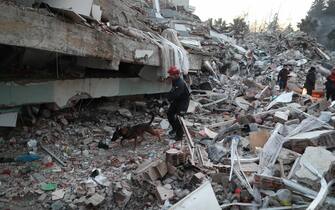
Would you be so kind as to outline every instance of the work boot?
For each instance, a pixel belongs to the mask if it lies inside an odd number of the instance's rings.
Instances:
[[[174,139],[176,141],[182,141],[183,137],[183,135],[179,136],[181,135],[176,135]]]
[[[168,137],[174,138],[176,135],[176,131],[172,130],[170,131],[169,131],[168,135],[170,136]]]

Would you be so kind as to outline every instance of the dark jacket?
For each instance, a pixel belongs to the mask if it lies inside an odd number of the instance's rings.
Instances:
[[[167,97],[170,102],[171,103],[180,106],[184,109],[188,109],[187,108],[190,98],[190,93],[188,88],[184,80],[180,78],[176,79],[177,80],[172,81],[172,88]]]
[[[279,72],[278,77],[278,81],[282,80],[287,81],[288,80],[288,76],[290,72],[289,71],[287,68],[284,68]]]
[[[327,82],[325,83],[326,89],[326,91],[327,101],[328,99],[335,100],[335,70],[333,70],[330,76],[327,77]]]
[[[314,89],[315,87],[316,80],[316,76],[314,71],[309,71],[306,77],[306,79],[304,87],[306,88],[310,88]]]
[[[334,96],[335,94],[335,82],[333,81],[328,77],[326,82],[325,84],[327,96],[327,98],[328,100],[330,96]]]

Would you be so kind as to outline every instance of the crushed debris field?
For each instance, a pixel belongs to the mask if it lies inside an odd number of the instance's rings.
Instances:
[[[187,1],[144,1],[85,0],[79,4],[75,1],[28,1],[10,0],[0,2],[0,32],[0,58],[0,209],[12,210],[35,209],[65,210],[70,209],[143,209],[147,210],[260,209],[266,210],[293,209],[335,209],[335,192],[333,187],[335,180],[335,55],[311,36],[301,31],[269,29],[259,32],[250,32],[243,23],[224,28],[210,21],[202,22]],[[183,81],[184,90],[190,98],[187,110],[174,113],[176,123],[171,121],[171,108],[178,99],[170,100],[172,94],[179,91],[176,81]]]

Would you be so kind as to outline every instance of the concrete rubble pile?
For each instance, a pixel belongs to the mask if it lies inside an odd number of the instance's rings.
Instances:
[[[323,88],[324,76],[329,74],[328,65],[334,61],[324,48],[306,35],[299,32],[281,33],[269,32],[250,34],[242,41],[217,32],[184,9],[178,12],[180,20],[169,19],[177,10],[169,5],[162,9],[153,11],[146,1],[111,1],[115,7],[108,7],[110,2],[101,0],[91,5],[99,5],[108,17],[100,16],[97,24],[91,12],[82,24],[109,33],[115,33],[156,44],[161,49],[162,69],[176,63],[181,68],[192,90],[192,98],[187,114],[180,118],[185,134],[183,142],[176,142],[168,137],[169,125],[166,119],[167,106],[162,95],[92,100],[82,100],[72,108],[60,110],[47,106],[33,106],[35,114],[29,125],[26,119],[22,119],[23,125],[16,128],[0,130],[0,209],[68,209],[224,209],[333,209],[335,205],[335,196],[333,188],[335,172],[335,107],[323,98]],[[133,141],[127,141],[122,147],[119,141],[111,141],[117,126],[133,125],[149,121],[149,113],[155,113],[153,127],[161,134],[162,142],[149,135],[133,150]],[[306,72],[312,65],[318,68],[316,92],[322,94],[304,95],[302,90]],[[287,91],[281,92],[276,89],[276,77],[284,64],[289,64],[292,69]],[[190,53],[201,56],[202,68],[199,72],[191,68],[193,61],[187,60]],[[105,19],[113,20],[109,24],[99,22]],[[120,10],[115,14],[106,10]],[[169,31],[168,26],[178,32]]]
[[[290,207],[304,209],[313,204],[325,207],[334,205],[331,188],[334,175],[333,165],[335,157],[332,152],[334,135],[334,109],[327,106],[320,107],[323,101],[319,99],[313,102],[298,94],[284,93],[279,96],[290,95],[290,101],[284,103],[279,100],[272,107],[270,99],[259,99],[259,108],[254,107],[255,102],[243,96],[237,97],[233,100],[228,97],[223,101],[209,105],[210,101],[218,101],[223,96],[213,92],[193,96],[193,100],[184,121],[187,133],[182,143],[169,139],[163,111],[154,108],[161,107],[166,110],[161,100],[128,99],[112,100],[83,104],[82,111],[61,110],[47,115],[49,109],[42,107],[36,125],[13,129],[1,136],[1,206],[7,208],[35,206],[36,208],[67,209],[83,209],[93,207],[119,209],[179,209],[183,206],[192,207],[188,200],[194,196],[198,198],[194,205],[209,200],[214,209],[229,208],[286,208]],[[122,147],[119,142],[111,142],[116,126],[134,124],[149,120],[148,109],[156,113],[153,125],[161,134],[163,141],[159,142],[149,135],[135,151],[131,140]],[[314,106],[313,111],[307,109]]]
[[[246,95],[246,89],[241,88],[241,93],[233,96],[227,96],[222,93],[211,91],[195,92],[184,122],[188,132],[182,143],[171,140],[167,135],[167,129],[162,100],[126,99],[81,104],[82,111],[58,111],[48,114],[51,109],[40,107],[40,115],[34,125],[15,128],[1,137],[1,197],[0,204],[4,207],[29,207],[59,209],[83,209],[92,207],[118,209],[181,209],[183,205],[188,208],[208,201],[213,209],[230,208],[234,209],[263,208],[296,208],[305,209],[314,203],[314,205],[332,208],[334,201],[331,189],[334,175],[333,165],[335,157],[332,152],[334,135],[334,109],[326,105],[322,99],[310,99],[293,92],[283,93],[273,100],[265,93],[253,98]],[[157,113],[153,125],[161,133],[163,141],[158,143],[151,135],[134,151],[131,140],[123,147],[118,142],[110,142],[116,126],[138,123],[149,120],[147,114],[148,110]],[[262,85],[246,79],[243,86],[253,88],[261,93],[263,89]],[[193,197],[198,199],[192,203]]]
[[[320,74],[326,75],[330,72],[323,72],[325,65],[328,69],[333,60],[333,58],[329,56],[329,52],[313,38],[302,32],[290,32],[284,31],[282,32],[274,32],[252,33],[246,37],[244,45],[253,50],[260,60],[255,62],[255,67],[260,71],[259,74],[264,74],[263,72],[270,69],[273,71],[275,69],[279,70],[283,64],[288,64],[294,67],[293,69],[292,76],[294,78],[299,82],[303,82],[305,74],[300,74],[301,72],[305,72],[312,66],[317,67]]]

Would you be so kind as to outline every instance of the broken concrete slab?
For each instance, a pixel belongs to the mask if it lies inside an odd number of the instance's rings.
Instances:
[[[154,181],[158,179],[160,177],[157,171],[153,168],[157,163],[150,161],[145,161],[144,163],[140,164],[134,173],[135,177],[135,179],[139,181],[139,182],[143,182],[143,181],[148,179],[152,181]]]
[[[275,122],[279,122],[283,124],[288,121],[290,112],[288,109],[287,111],[281,112],[283,111],[279,111],[275,112],[274,116],[274,120]]]
[[[290,138],[291,137],[301,133],[307,132],[315,130],[319,130],[322,128],[330,130],[332,130],[335,128],[329,125],[329,124],[322,121],[316,117],[306,113],[300,110],[293,108],[292,108],[296,114],[297,113],[302,114],[307,117],[293,130],[289,133]]]
[[[153,53],[153,50],[144,50],[136,49],[135,52],[134,59],[138,60],[143,59],[147,59],[151,57]]]
[[[205,127],[204,130],[204,132],[207,136],[208,137],[212,139],[216,138],[218,134],[219,133],[214,132],[211,130]]]
[[[198,210],[208,209],[215,210],[221,210],[221,208],[216,198],[215,194],[211,185],[209,181],[207,182],[206,182],[190,194],[188,195],[180,201],[170,208],[170,210],[183,210],[187,209]]]
[[[101,174],[98,175],[93,178],[95,182],[101,185],[101,186],[105,186],[106,187],[110,186],[111,183],[108,179],[108,178]]]
[[[299,169],[295,172],[295,176],[297,177],[299,181],[304,182],[307,184],[312,184],[320,178],[318,177],[312,173],[305,167],[304,168],[304,163],[310,164],[313,167],[323,176],[325,176],[327,172],[331,169],[332,164],[335,164],[335,156],[329,151],[321,147],[307,147],[303,155],[301,156],[300,161],[300,169]]]
[[[242,163],[240,167],[241,167],[241,171],[245,172],[246,173],[256,173],[258,169],[258,164],[254,163]]]
[[[57,190],[53,192],[52,193],[52,200],[54,201],[55,200],[59,200],[63,198],[65,194],[65,190],[63,189],[59,189],[61,190]]]
[[[64,208],[65,204],[60,200],[57,201],[51,204],[51,210],[62,210]]]
[[[246,111],[248,110],[251,105],[249,102],[242,97],[238,97],[236,98],[235,99],[235,104],[242,109]]]
[[[129,118],[129,119],[133,117],[132,113],[127,109],[123,108],[119,108],[121,109],[118,109],[119,114],[122,116]]]
[[[327,110],[327,112],[323,111],[320,113],[319,120],[320,120],[327,123],[331,120],[332,114],[332,112],[328,112]]]
[[[97,206],[101,204],[105,199],[105,196],[103,196],[97,193],[95,193],[95,194],[86,200],[85,203],[87,205],[92,204],[93,206]]]
[[[285,124],[287,126],[293,125],[297,125],[301,122],[300,121],[299,119],[291,119],[293,120],[286,121]]]
[[[287,92],[283,93],[273,100],[266,108],[266,110],[269,110],[270,109],[275,105],[279,103],[290,103],[292,101],[293,93],[294,92],[285,93]]]
[[[194,174],[191,179],[190,183],[192,183],[194,185],[201,184],[207,179],[205,174],[204,174],[200,172],[199,172],[195,174]]]
[[[115,129],[111,127],[107,126],[106,126],[102,128],[104,129],[103,130],[107,131],[109,134],[109,135],[113,135],[115,131]]]
[[[284,164],[290,164],[294,162],[297,158],[301,156],[302,155],[298,153],[288,149],[284,148],[282,148],[280,152],[278,157],[278,161],[280,161]]]
[[[154,168],[158,173],[160,177],[161,178],[162,178],[166,175],[168,171],[166,162],[162,161],[161,161],[155,166],[154,167]]]
[[[186,157],[185,153],[180,150],[173,148],[166,151],[166,162],[174,166],[178,166],[186,162]]]
[[[42,202],[46,199],[47,195],[48,194],[44,193],[40,195],[38,199],[39,202]]]
[[[80,197],[79,199],[75,199],[74,202],[74,204],[79,204],[83,203],[87,200],[85,196]]]
[[[82,23],[86,23],[86,19],[79,14],[74,11],[72,11],[64,9],[53,8],[52,10],[56,13],[65,17],[69,19],[74,23],[78,23],[78,24]],[[87,16],[86,18],[91,18]]]
[[[156,189],[155,194],[158,199],[160,203],[164,203],[164,201],[171,199],[174,197],[174,191],[170,189],[168,189],[165,187],[161,186],[157,186]]]
[[[122,187],[118,189],[117,188],[115,193],[114,191],[114,199],[117,204],[118,207],[123,208],[126,206],[130,199],[132,195],[132,192],[125,188],[121,186]]]
[[[201,106],[201,104],[195,101],[191,100],[190,101],[189,106],[187,110],[187,113],[194,113],[197,109],[197,108]]]
[[[144,180],[155,181],[160,178],[164,177],[167,173],[168,171],[167,166],[165,161],[159,160],[155,160],[157,161],[146,161],[140,165],[138,167],[134,173],[135,177],[135,179],[142,183]]]
[[[85,1],[77,0],[60,0],[56,1],[50,0],[42,0],[42,2],[43,2],[51,6],[52,7],[67,10],[74,11],[79,14],[85,15],[86,16],[90,16],[93,0],[83,0]]]
[[[284,147],[292,150],[301,154],[304,152],[306,147],[311,146],[323,146],[327,148],[331,148],[335,146],[335,141],[334,143],[335,135],[335,131],[333,130],[319,130],[317,131],[313,131],[301,133],[288,138],[288,141],[284,143]]]

